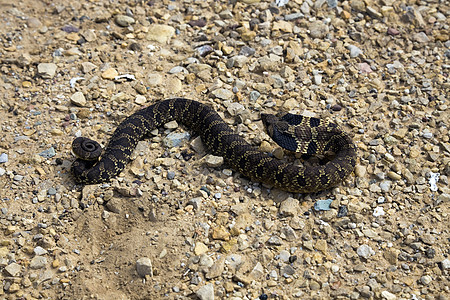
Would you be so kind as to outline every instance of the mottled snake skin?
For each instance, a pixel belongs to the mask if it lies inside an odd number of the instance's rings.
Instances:
[[[327,189],[338,184],[353,171],[356,161],[356,147],[349,136],[339,128],[336,124],[318,119],[289,114],[270,115],[262,114],[262,119],[269,133],[276,142],[286,149],[309,155],[322,154],[327,151],[335,152],[334,158],[323,165],[314,165],[296,166],[279,160],[251,145],[240,136],[234,132],[212,108],[197,101],[180,98],[175,98],[158,102],[133,114],[123,121],[116,129],[103,153],[98,148],[98,143],[85,138],[76,138],[73,143],[73,151],[79,158],[72,163],[72,172],[76,180],[81,183],[90,184],[105,182],[116,176],[125,168],[138,142],[156,128],[170,121],[175,120],[199,134],[207,149],[213,154],[224,158],[225,163],[237,171],[255,181],[266,183],[287,191],[299,193],[308,193]],[[86,157],[93,160],[85,160],[79,157]],[[97,151],[96,155],[88,154]],[[96,158],[101,153],[100,159]]]

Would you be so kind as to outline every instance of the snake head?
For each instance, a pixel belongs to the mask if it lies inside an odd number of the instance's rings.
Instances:
[[[285,115],[283,114],[279,114],[275,115],[271,114],[261,114],[261,119],[265,127],[268,134],[272,139],[274,141],[280,146],[285,149],[291,151],[296,151],[297,147],[297,143],[290,129],[291,126],[286,121],[281,118]]]
[[[275,115],[262,113],[261,115],[261,119],[266,130],[269,135],[270,136],[272,137],[273,136],[274,126],[279,120],[279,118]]]

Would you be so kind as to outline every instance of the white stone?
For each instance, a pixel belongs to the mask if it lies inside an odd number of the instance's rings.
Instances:
[[[381,295],[384,299],[390,300],[394,300],[397,299],[396,295],[391,293],[387,291],[383,291],[382,290]]]
[[[135,103],[140,104],[145,104],[147,101],[146,97],[142,95],[137,95],[135,99]]]
[[[375,254],[375,253],[371,247],[367,245],[360,245],[357,250],[357,254],[361,257],[365,258],[366,259]]]

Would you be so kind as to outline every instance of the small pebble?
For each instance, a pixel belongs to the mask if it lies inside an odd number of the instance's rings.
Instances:
[[[366,245],[362,245],[357,248],[357,254],[361,257],[365,258],[366,259],[375,254],[375,253],[370,246]]]
[[[330,207],[333,200],[329,199],[325,200],[320,200],[316,201],[314,205],[314,209],[317,211],[327,211],[331,209]]]
[[[13,180],[16,181],[22,181],[24,177],[24,176],[17,174],[15,176],[14,174]]]
[[[350,51],[350,57],[354,58],[357,57],[362,54],[362,50],[359,48],[353,45],[349,45],[348,48]]]
[[[117,15],[116,16],[114,20],[116,24],[122,27],[126,27],[135,23],[135,20],[131,17],[124,15],[119,15],[121,14]]]
[[[48,149],[43,151],[40,154],[39,152],[39,156],[41,156],[45,158],[51,158],[55,156],[56,154],[55,149],[52,147]]]
[[[163,139],[163,141],[164,145],[169,148],[178,147],[182,145],[182,144],[190,139],[190,133],[186,132],[179,133],[177,132],[173,132],[169,134]]]
[[[428,285],[433,281],[432,277],[428,275],[425,275],[420,278],[420,282],[424,285]]]
[[[35,255],[44,255],[48,253],[47,250],[46,250],[39,246],[38,246],[34,248],[34,251]]]
[[[0,163],[4,163],[8,162],[8,155],[6,153],[2,153],[1,155],[0,153]]]
[[[210,93],[215,97],[224,100],[230,100],[232,99],[234,95],[233,92],[226,89],[221,88],[213,91]]]
[[[171,171],[170,170],[167,174],[167,179],[172,180],[175,178],[175,172]]]

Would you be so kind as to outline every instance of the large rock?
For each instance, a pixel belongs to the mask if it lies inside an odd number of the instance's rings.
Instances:
[[[152,263],[150,259],[146,257],[142,257],[136,261],[136,268],[137,272],[141,277],[145,277],[146,275],[153,276],[152,265]]]

